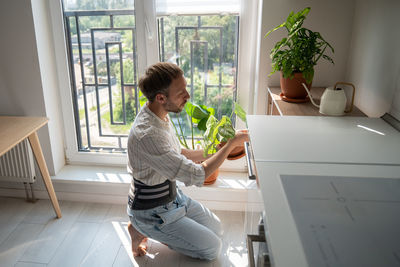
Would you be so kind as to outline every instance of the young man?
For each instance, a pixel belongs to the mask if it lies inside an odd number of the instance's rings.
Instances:
[[[183,194],[180,189],[176,187],[176,179],[182,182],[187,186],[193,185],[202,186],[205,179],[219,167],[233,149],[249,139],[246,131],[238,131],[235,137],[227,142],[219,151],[207,159],[203,158],[203,150],[189,150],[181,148],[178,140],[169,119],[168,112],[180,113],[190,97],[186,89],[186,83],[182,71],[177,65],[169,63],[158,63],[149,67],[139,82],[140,91],[147,97],[148,101],[136,117],[129,135],[128,144],[128,170],[133,177],[129,193],[128,212],[130,219],[128,228],[132,241],[132,249],[134,256],[140,256],[145,254],[147,237],[157,240],[175,250],[191,257],[210,260],[215,259],[219,254],[221,247],[220,237],[222,233],[221,224],[217,216],[201,204]],[[204,161],[200,164],[193,163]]]

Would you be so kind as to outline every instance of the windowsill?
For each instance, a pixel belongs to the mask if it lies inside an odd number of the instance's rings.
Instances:
[[[127,172],[126,167],[117,167],[70,165],[65,165],[58,174],[52,177],[52,179],[57,196],[59,200],[82,201],[121,204],[126,203],[127,195],[132,177]],[[180,188],[185,194],[194,199],[199,201],[208,207],[217,210],[244,211],[250,207],[262,210],[262,202],[258,194],[254,193],[257,188],[256,181],[248,179],[248,175],[245,171],[237,172],[231,170],[227,171],[220,167],[219,177],[214,184],[200,187],[193,186],[185,187],[182,182],[177,182]],[[36,186],[37,194],[39,198],[44,197],[48,197],[44,187]],[[23,196],[23,190],[18,193]]]
[[[52,181],[55,183],[60,183],[97,184],[101,183],[120,184],[131,184],[131,176],[127,172],[126,167],[111,167],[99,166],[65,165],[56,176],[52,176]],[[253,189],[255,185],[254,181],[248,179],[248,176],[246,172],[228,171],[221,168],[217,181],[211,185],[203,186],[202,188],[242,190]],[[183,187],[183,183],[177,182],[180,183]]]
[[[115,183],[119,184],[130,183],[131,177],[127,172],[126,167],[110,167],[91,165],[65,165],[56,175],[51,177],[53,181],[62,182],[74,182],[91,183],[89,182],[98,183]]]

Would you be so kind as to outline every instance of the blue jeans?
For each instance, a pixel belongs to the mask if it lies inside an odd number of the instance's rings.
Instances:
[[[180,189],[177,189],[177,196],[176,200],[169,203],[152,209],[142,210],[132,210],[128,207],[128,213],[131,223],[138,231],[144,235],[167,245],[174,250],[191,257],[210,260],[217,258],[220,252],[222,244],[220,237],[222,234],[222,229],[220,220],[215,214],[198,202],[188,197],[182,193]]]

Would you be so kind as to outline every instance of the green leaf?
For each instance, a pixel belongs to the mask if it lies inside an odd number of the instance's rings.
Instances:
[[[195,119],[200,120],[209,116],[209,112],[198,105],[190,102],[187,102],[185,106],[186,113],[191,117]]]
[[[228,139],[233,138],[235,134],[235,130],[233,129],[232,124],[230,120],[227,116],[223,116],[219,122],[213,115],[210,115],[206,125],[207,125],[207,129],[203,136],[204,154],[205,156],[216,152],[216,147],[222,139]]]
[[[246,113],[242,107],[236,102],[234,104],[234,111],[237,116],[244,122],[247,123],[246,117]]]
[[[147,100],[147,99],[139,89],[139,103],[140,107],[144,106],[146,104]]]
[[[203,118],[203,120],[202,118],[198,124],[197,123],[197,128],[200,130],[205,131],[207,130],[206,123],[207,125],[208,118]]]
[[[264,37],[265,38],[271,33],[279,29],[280,28],[285,27],[286,26],[286,22],[282,23],[281,25],[277,26],[273,29],[267,32]]]
[[[218,121],[212,114],[208,119],[206,125],[207,130],[205,131],[204,136],[204,140],[212,140],[213,138],[214,130],[216,127],[218,123]]]
[[[304,71],[303,74],[304,77],[307,83],[310,84],[313,79],[314,73],[313,67],[312,69]]]
[[[207,111],[209,115],[215,115],[215,109],[211,107],[207,107],[206,105],[199,105],[201,108]]]
[[[227,116],[223,116],[217,125],[214,130],[214,137],[216,138],[218,134],[227,139],[233,138],[232,137],[234,136],[235,132],[232,126],[232,124],[230,120]],[[232,130],[233,132],[233,136],[232,135]]]
[[[223,138],[229,140],[227,139],[232,139],[235,135],[235,131],[232,126],[233,125],[226,124],[218,128],[218,132]]]

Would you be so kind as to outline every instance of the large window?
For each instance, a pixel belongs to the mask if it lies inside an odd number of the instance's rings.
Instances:
[[[139,55],[152,53],[157,55],[158,60],[173,62],[179,65],[183,70],[188,83],[188,91],[193,102],[215,107],[217,116],[230,115],[236,94],[239,11],[238,4],[233,1],[179,1],[175,0],[139,1],[140,5],[131,0],[63,0],[63,12],[70,71],[77,147],[79,151],[93,152],[97,151],[122,152],[126,151],[126,139],[133,121],[140,107],[146,101],[137,86],[139,71],[138,65],[146,66],[155,62]],[[157,40],[157,46],[145,45],[148,39],[145,35],[150,33],[153,24],[158,34],[150,37]],[[154,5],[149,15],[144,17],[139,9],[150,2]],[[147,50],[152,47],[153,51],[146,51],[136,40],[142,40]]]
[[[130,123],[136,115],[139,108],[136,65],[137,65],[136,33],[133,1],[87,1],[83,0],[69,1],[65,0],[64,5],[64,15],[69,53],[69,63],[72,80],[74,113],[78,146],[79,150],[84,151],[103,150],[124,151],[126,146],[126,138]]]

